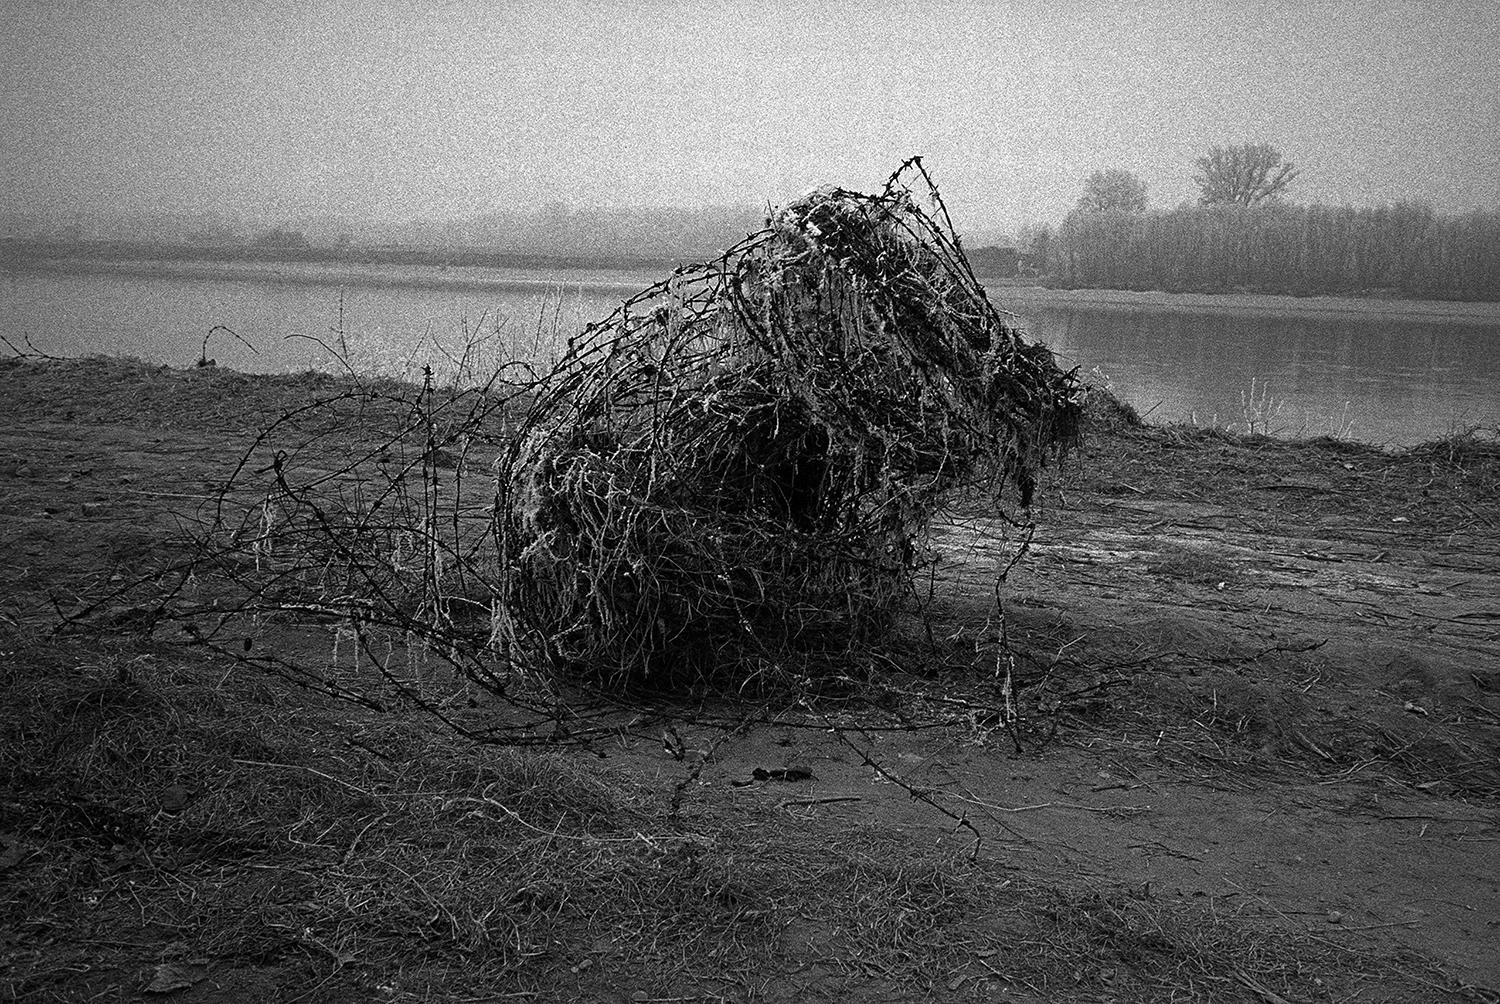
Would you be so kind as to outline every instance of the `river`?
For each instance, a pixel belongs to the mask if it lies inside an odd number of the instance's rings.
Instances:
[[[203,350],[220,364],[251,372],[352,368],[412,377],[426,365],[448,374],[468,346],[471,365],[480,370],[516,359],[545,359],[568,334],[607,314],[625,298],[661,276],[625,270],[522,268],[493,269],[312,263],[127,263],[106,267],[81,261],[37,267],[0,266],[0,332],[18,347],[58,356],[123,355],[180,366],[193,364]],[[1500,304],[1460,304],[1058,291],[996,286],[990,295],[1031,334],[1051,346],[1062,362],[1110,389],[1154,421],[1181,422],[1290,436],[1329,435],[1387,446],[1408,446],[1473,425],[1500,425]]]

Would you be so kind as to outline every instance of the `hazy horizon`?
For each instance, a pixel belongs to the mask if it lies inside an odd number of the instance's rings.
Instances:
[[[168,211],[260,220],[325,215],[378,224],[524,211],[558,202],[578,209],[774,205],[820,182],[873,191],[907,155],[923,154],[962,228],[973,230],[1061,220],[1092,170],[1120,167],[1140,175],[1156,208],[1193,200],[1192,160],[1214,143],[1268,141],[1302,169],[1293,200],[1361,205],[1414,199],[1448,212],[1500,206],[1500,4],[1260,5],[1252,15],[1231,4],[875,4],[860,18],[843,6],[663,3],[410,5],[346,2],[290,7],[268,1],[188,6],[21,0],[0,8],[0,212],[50,215]]]

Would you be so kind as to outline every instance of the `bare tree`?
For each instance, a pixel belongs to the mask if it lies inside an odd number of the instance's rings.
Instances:
[[[1238,204],[1247,206],[1280,196],[1300,173],[1291,163],[1283,163],[1281,153],[1267,144],[1244,144],[1225,147],[1213,146],[1208,153],[1195,161],[1199,172],[1193,177],[1200,190],[1200,204]]]
[[[1085,182],[1085,191],[1078,203],[1078,208],[1085,210],[1119,210],[1131,212],[1140,212],[1146,209],[1146,185],[1131,172],[1119,168],[1093,172]]]

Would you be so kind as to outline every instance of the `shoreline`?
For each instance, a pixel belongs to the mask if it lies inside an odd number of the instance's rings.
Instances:
[[[1325,296],[1298,297],[1280,294],[1244,293],[1221,294],[1107,289],[1063,289],[1038,286],[985,285],[993,303],[1014,314],[1020,304],[1045,308],[1136,313],[1166,312],[1226,316],[1285,316],[1319,318],[1379,319],[1482,326],[1500,325],[1500,302],[1475,301],[1419,300]]]
[[[1229,428],[1154,419],[1106,387],[1087,386],[1085,409],[1091,416],[1092,436],[1140,435],[1169,439],[1189,449],[1216,443],[1245,447],[1267,446],[1279,449],[1327,449],[1387,458],[1399,458],[1488,441],[1486,437],[1500,440],[1500,428],[1480,424],[1429,439],[1402,445],[1333,436],[1329,434],[1303,435],[1237,432]],[[420,383],[407,377],[310,368],[271,372],[242,370],[212,361],[206,366],[178,364],[133,356],[98,353],[72,357],[20,354],[0,354],[0,379],[19,366],[83,368],[99,367],[114,380],[149,373],[176,380],[199,378],[207,380],[226,379],[237,385],[257,386],[280,393],[291,387],[376,383],[415,392]]]
[[[272,282],[299,285],[345,284],[426,289],[528,289],[574,286],[604,292],[634,293],[670,275],[670,263],[518,256],[504,262],[451,264],[425,260],[261,259],[158,257],[103,257],[60,255],[0,260],[0,273],[106,274],[192,280]],[[977,278],[998,308],[1016,314],[1028,307],[1133,313],[1165,312],[1221,316],[1373,319],[1473,326],[1500,326],[1500,301],[1423,300],[1328,295],[1294,296],[1285,294],[1142,291],[1101,288],[1068,289],[1031,285],[979,274]],[[583,282],[568,277],[580,272],[602,277]]]
[[[1242,445],[1260,443],[1292,448],[1303,446],[1355,451],[1362,450],[1389,457],[1405,456],[1458,443],[1481,441],[1487,436],[1500,436],[1500,426],[1478,422],[1452,428],[1448,433],[1409,442],[1378,441],[1323,433],[1281,431],[1261,433],[1238,432],[1228,426],[1196,424],[1192,421],[1155,418],[1109,388],[1090,384],[1085,388],[1092,407],[1105,415],[1108,428],[1138,429],[1156,435],[1199,438]],[[128,370],[146,369],[168,374],[220,373],[238,380],[264,381],[270,384],[309,379],[342,381],[351,375],[347,369],[309,367],[269,371],[238,369],[231,363],[212,362],[206,367],[124,354],[95,353],[73,356],[57,356],[19,351],[21,344],[0,345],[0,375],[10,366],[23,364],[73,366],[97,364]],[[360,372],[356,377],[415,388],[415,381],[394,373]]]
[[[631,294],[652,284],[643,271],[637,284],[633,270],[616,267],[554,266],[558,271],[550,272],[545,264],[488,266],[335,261],[250,261],[224,260],[51,258],[19,263],[0,263],[0,274],[99,275],[138,276],[171,280],[269,283],[299,286],[347,285],[375,288],[403,288],[429,290],[583,290]],[[564,274],[571,271],[610,276],[589,281],[570,280]],[[533,273],[486,276],[486,272]],[[422,275],[418,270],[427,270],[432,274]]]

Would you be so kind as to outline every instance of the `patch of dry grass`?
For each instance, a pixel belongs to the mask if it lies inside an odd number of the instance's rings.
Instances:
[[[413,719],[360,718],[256,680],[211,675],[152,650],[113,650],[79,643],[17,650],[5,683],[3,733],[5,871],[0,916],[29,943],[64,937],[95,941],[104,925],[125,924],[146,940],[168,936],[206,958],[262,961],[302,955],[341,967],[407,968],[415,961],[458,961],[489,971],[514,971],[550,947],[560,919],[594,907],[599,889],[652,872],[681,839],[653,836],[644,796],[587,762],[554,752],[472,747]]]
[[[451,999],[483,993],[587,998],[611,992],[661,997],[727,994],[732,999],[966,999],[1001,989],[1038,999],[1257,1000],[1241,976],[1291,1000],[1323,999],[1321,987],[1365,988],[1365,999],[1412,999],[1413,982],[1390,969],[1187,905],[1092,888],[1070,893],[1003,860],[928,845],[893,826],[844,828],[788,817],[694,788],[674,816],[671,779],[636,776],[584,750],[524,750],[476,746],[411,715],[379,715],[288,689],[281,681],[189,662],[182,651],[154,645],[115,646],[79,636],[59,643],[12,641],[0,686],[0,840],[0,926],[13,933],[0,945],[0,999],[83,1000],[114,987],[141,989],[163,972],[186,977],[185,999]]]

